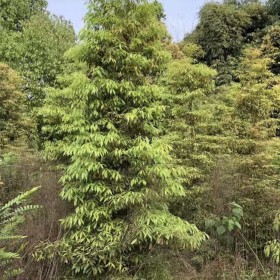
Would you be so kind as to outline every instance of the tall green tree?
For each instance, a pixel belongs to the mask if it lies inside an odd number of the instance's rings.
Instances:
[[[10,1],[4,0],[0,0],[0,25],[7,29],[11,31],[17,31],[21,30],[22,26],[22,22],[31,18],[36,13],[44,11],[47,5],[47,0],[8,0]]]
[[[25,92],[28,98],[31,108],[42,106],[44,100],[46,87],[55,86],[58,76],[64,73],[70,67],[65,58],[64,59],[64,54],[69,48],[74,46],[75,42],[75,33],[72,24],[61,17],[54,16],[46,13],[38,13],[30,18],[30,20],[23,23],[21,36],[17,40],[19,45],[16,62],[14,60],[15,67],[19,70],[23,77],[25,82]]]
[[[245,48],[246,44],[258,41],[260,42],[263,36],[265,27],[270,24],[270,18],[267,7],[260,1],[225,1],[205,4],[201,9],[199,15],[199,23],[193,32],[186,36],[185,40],[196,43],[201,46],[205,54],[200,61],[212,66],[219,72],[216,81],[218,85],[227,84],[233,81],[238,81],[238,77],[236,77],[235,72],[239,63],[239,58],[243,49]]]
[[[278,16],[279,16],[280,12],[280,1],[278,0],[268,0],[266,4],[267,4],[267,6],[272,14]]]
[[[188,171],[184,178],[184,186],[188,193],[193,193],[194,196],[186,197],[181,200],[182,204],[179,211],[183,217],[188,218],[191,213],[190,209],[192,204],[188,199],[194,200],[195,193],[201,194],[202,190],[201,187],[205,181],[206,177],[214,163],[214,156],[220,152],[220,148],[218,144],[222,140],[217,137],[218,131],[213,122],[213,105],[211,100],[215,87],[215,83],[216,71],[203,64],[197,64],[193,58],[185,56],[170,63],[162,82],[167,88],[167,104],[171,104],[167,127],[168,127],[168,134],[167,139],[173,148],[174,157],[176,160],[176,164],[183,166]],[[185,53],[190,54],[190,50],[197,51],[193,46],[185,46],[183,50]]]
[[[270,228],[274,211],[278,209],[280,194],[277,187],[278,183],[277,155],[274,150],[279,149],[278,139],[274,137],[277,124],[277,120],[271,118],[271,112],[279,107],[279,79],[275,78],[269,70],[271,60],[263,55],[260,49],[254,48],[247,48],[244,52],[237,74],[241,82],[233,85],[227,89],[231,99],[231,117],[227,125],[232,137],[226,142],[232,156],[231,160],[235,167],[234,175],[239,182],[236,186],[233,196],[237,202],[243,206],[244,210],[244,218],[246,222],[246,235],[252,247],[260,249],[264,246],[265,238],[271,234]],[[256,235],[255,228],[259,228]]]
[[[36,116],[37,108],[42,106],[45,96],[45,89],[51,86],[55,86],[57,81],[57,77],[66,71],[71,71],[71,65],[64,57],[64,53],[71,47],[75,45],[75,33],[72,24],[61,17],[54,16],[41,9],[35,9],[31,15],[20,21],[20,30],[9,30],[5,25],[0,23],[1,36],[0,43],[0,61],[3,61],[17,71],[22,78],[23,82],[22,88],[25,95],[25,103],[28,107],[29,111],[37,126],[37,133],[33,133],[39,141],[35,141],[40,145],[42,137],[41,126],[42,121]],[[4,6],[2,12],[10,7],[16,9],[16,3],[11,2],[9,6]]]
[[[279,49],[280,45],[280,26],[276,25],[272,25],[267,31],[266,34],[263,39],[262,43],[261,48],[262,51],[265,56],[271,59],[271,62],[269,66],[273,74],[278,75],[280,74],[280,53]]]
[[[167,264],[166,259],[159,258],[162,247],[197,249],[206,236],[193,225],[171,214],[168,209],[169,200],[184,195],[184,189],[181,184],[181,178],[185,173],[183,168],[176,168],[169,154],[170,147],[162,142],[160,135],[165,108],[161,102],[163,92],[156,84],[157,79],[164,70],[170,55],[165,50],[166,29],[160,19],[163,13],[161,5],[156,1],[151,3],[145,0],[98,0],[90,2],[86,20],[86,26],[81,35],[81,45],[69,52],[70,57],[86,64],[86,71],[66,76],[62,81],[64,86],[60,89],[53,89],[47,97],[46,104],[41,112],[45,117],[47,123],[44,128],[50,135],[50,139],[45,146],[45,154],[48,159],[61,163],[65,172],[60,181],[63,185],[62,198],[71,202],[76,210],[62,221],[66,233],[63,239],[56,244],[44,247],[47,251],[54,246],[59,249],[59,255],[72,266],[72,270],[76,276],[93,277],[100,279],[131,279],[135,276],[151,279],[156,266],[151,267],[150,262]]]
[[[250,19],[247,13],[243,9],[239,9],[236,5],[229,5],[221,3],[208,3],[202,7],[199,13],[199,22],[194,32],[191,36],[195,42],[201,46],[205,53],[205,58],[207,63],[211,64],[216,60],[223,62],[227,60],[229,56],[235,56],[239,55],[243,44],[243,35],[245,27],[250,24]]]
[[[47,1],[43,0],[27,0],[13,1],[0,0],[0,30],[1,34],[0,43],[0,60],[15,69],[24,79],[25,83],[24,90],[30,102],[31,108],[41,106],[45,95],[44,88],[54,86],[57,76],[63,72],[67,67],[63,56],[66,51],[75,44],[75,33],[72,24],[61,17],[54,16],[46,11]]]
[[[1,155],[5,150],[16,149],[20,147],[25,146],[26,142],[27,129],[32,126],[32,122],[27,118],[26,109],[24,102],[24,95],[21,89],[22,82],[17,73],[5,64],[0,64],[0,149]]]

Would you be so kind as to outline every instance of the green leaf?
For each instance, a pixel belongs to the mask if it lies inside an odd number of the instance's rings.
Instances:
[[[218,226],[216,230],[218,234],[219,235],[223,235],[226,231],[226,230],[225,226],[221,225],[219,226]]]

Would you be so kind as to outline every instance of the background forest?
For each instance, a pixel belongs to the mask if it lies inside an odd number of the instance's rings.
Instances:
[[[76,36],[71,23],[48,12],[46,0],[0,0],[0,279],[35,280],[87,280],[92,279],[115,280],[266,279],[280,279],[280,22],[280,1],[230,0],[206,3],[199,12],[199,22],[195,29],[180,42],[174,43],[164,24],[164,11],[159,1],[137,0],[89,0],[84,29]]]

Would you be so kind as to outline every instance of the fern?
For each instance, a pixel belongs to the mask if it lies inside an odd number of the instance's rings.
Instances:
[[[0,278],[1,280],[8,279],[13,276],[19,275],[23,270],[16,268],[11,268],[12,262],[21,256],[16,252],[11,252],[8,250],[6,248],[11,240],[15,241],[20,240],[25,238],[25,236],[15,234],[18,226],[24,222],[24,214],[31,211],[39,208],[39,205],[25,205],[25,204],[32,194],[36,192],[39,188],[37,187],[30,190],[19,195],[10,201],[0,207],[0,270],[2,274]]]

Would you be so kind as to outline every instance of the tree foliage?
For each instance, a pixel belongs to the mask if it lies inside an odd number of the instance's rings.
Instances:
[[[268,30],[262,41],[261,49],[264,55],[270,59],[271,59],[270,68],[273,74],[278,75],[279,75],[280,71],[280,65],[279,67],[280,61],[280,54],[279,50],[280,42],[280,26],[276,25],[272,25]]]
[[[227,60],[229,56],[238,56],[244,42],[243,34],[245,29],[250,23],[250,16],[243,10],[234,5],[226,5],[222,3],[208,3],[200,10],[199,17],[199,23],[194,32],[191,36],[193,37],[195,42],[202,46],[202,48],[205,52],[205,58],[208,63],[211,63],[216,60],[225,61]]]
[[[44,88],[55,85],[57,76],[65,72],[68,66],[64,58],[64,54],[68,49],[74,45],[75,40],[75,36],[73,28],[71,24],[62,18],[49,15],[47,13],[34,15],[28,22],[23,23],[23,30],[21,38],[20,36],[21,46],[18,54],[21,62],[19,66],[20,71],[23,75],[25,82],[25,91],[29,99],[32,106],[42,106],[45,94]],[[40,29],[37,28],[39,24]]]
[[[278,0],[268,0],[267,3],[267,5],[270,11],[273,15],[279,16],[280,12],[280,1]]]
[[[46,9],[47,4],[46,0],[8,0],[10,1],[4,0],[0,0],[0,25],[9,30],[14,31],[20,31],[21,27],[23,21],[28,20],[35,14],[42,11]]]
[[[13,152],[20,150],[25,159],[29,154],[24,148],[31,136],[39,138],[38,150],[44,147],[45,160],[60,171],[61,197],[70,207],[60,205],[58,209],[46,209],[52,215],[63,209],[62,229],[58,238],[52,234],[60,227],[59,221],[40,227],[30,227],[31,236],[38,236],[31,246],[21,248],[29,255],[31,251],[38,262],[27,257],[19,261],[33,267],[21,279],[123,279],[233,279],[278,279],[279,249],[279,162],[280,70],[278,1],[228,0],[204,4],[199,14],[199,22],[195,30],[179,43],[172,42],[164,24],[164,11],[159,1],[139,0],[89,0],[84,27],[77,42],[71,23],[46,11],[46,2],[42,0],[0,1],[0,153],[0,170],[3,179],[27,181],[28,174],[21,174],[27,167],[22,164],[13,165],[17,160]],[[17,274],[18,241],[15,231],[24,211],[34,206],[21,207],[26,193],[0,207],[0,273]],[[11,188],[2,188],[1,204],[19,190],[14,181]],[[58,174],[48,169],[49,182],[56,182]],[[32,180],[43,180],[41,165]],[[49,199],[48,193],[54,188],[45,188],[42,199]],[[37,170],[37,159],[29,165]],[[37,126],[37,134],[33,128],[34,121]],[[39,238],[45,239],[36,247]]]
[[[1,104],[0,111],[0,149],[1,153],[10,146],[19,147],[25,144],[25,140],[27,135],[27,129],[32,126],[32,122],[27,118],[26,114],[26,110],[24,104],[24,96],[21,90],[21,81],[18,75],[10,67],[5,64],[0,64],[0,100]]]
[[[212,115],[209,97],[215,88],[214,81],[216,75],[216,71],[202,64],[196,64],[191,57],[183,57],[183,58],[172,61],[169,66],[163,79],[163,83],[167,86],[168,93],[167,98],[167,103],[170,104],[170,112],[168,124],[168,134],[169,142],[173,145],[174,157],[179,161],[177,163],[189,169],[185,177],[188,188],[195,188],[196,182],[200,181],[205,175],[204,169],[209,167],[211,160],[211,152],[217,148],[214,138],[210,136],[216,133],[211,133],[211,119]],[[184,45],[184,52],[190,54],[190,51]],[[213,145],[211,146],[211,139]]]
[[[279,80],[269,71],[270,59],[263,56],[260,49],[252,48],[247,48],[244,52],[237,74],[241,82],[226,89],[229,93],[231,101],[230,120],[226,126],[231,132],[231,137],[228,138],[227,147],[229,147],[236,170],[235,176],[239,176],[240,180],[239,185],[243,188],[235,190],[234,197],[238,197],[238,202],[243,206],[246,219],[247,233],[252,246],[263,246],[261,239],[269,236],[268,231],[271,221],[271,217],[276,209],[277,211],[280,196],[277,187],[277,177],[278,169],[276,161],[277,157],[275,150],[279,149],[278,139],[274,138],[277,125],[277,121],[271,117],[271,113],[279,106]],[[251,235],[257,225],[258,233],[254,241]],[[269,207],[263,208],[268,198],[270,202]]]
[[[75,44],[75,36],[73,28],[71,24],[62,18],[51,15],[47,13],[37,13],[22,23],[22,27],[21,32],[12,33],[8,32],[3,29],[4,36],[0,45],[1,51],[1,60],[6,62],[19,72],[23,78],[25,85],[24,90],[31,107],[37,107],[42,105],[44,99],[45,93],[44,89],[50,86],[54,86],[58,75],[63,73],[67,68],[66,62],[64,58],[64,53]]]
[[[185,40],[198,44],[204,52],[204,57],[199,61],[205,62],[209,65],[213,66],[218,72],[216,81],[217,85],[228,84],[232,81],[239,81],[235,75],[235,71],[239,63],[239,58],[244,47],[249,43],[260,41],[263,37],[265,28],[270,24],[271,20],[269,12],[266,6],[260,1],[224,1],[222,2],[211,2],[204,5],[201,9],[199,15],[199,23],[193,32],[186,36]]]
[[[41,112],[47,120],[44,130],[50,134],[50,141],[46,142],[45,152],[48,159],[61,163],[64,167],[64,174],[60,180],[63,185],[62,198],[73,203],[76,211],[61,221],[67,233],[62,240],[54,245],[63,259],[71,263],[74,274],[94,277],[116,279],[136,275],[141,276],[143,263],[151,251],[158,252],[162,246],[197,249],[206,236],[194,226],[168,212],[168,204],[171,199],[184,195],[184,190],[180,183],[185,168],[173,166],[169,152],[170,148],[162,142],[160,135],[165,108],[161,102],[163,90],[155,84],[171,55],[165,50],[164,41],[167,35],[164,25],[160,20],[162,13],[161,5],[156,2],[124,0],[112,1],[91,1],[86,19],[86,27],[81,34],[82,44],[70,51],[69,55],[74,59],[86,63],[87,67],[86,71],[67,76],[61,81],[68,86],[50,91],[46,104]]]

